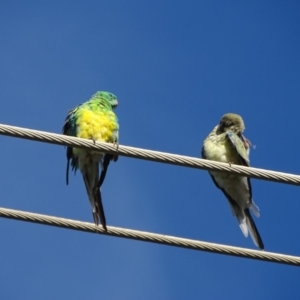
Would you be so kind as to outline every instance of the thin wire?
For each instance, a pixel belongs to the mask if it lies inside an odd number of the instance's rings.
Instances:
[[[69,229],[101,234],[143,241],[184,248],[196,250],[241,257],[246,258],[284,264],[296,266],[300,267],[300,257],[281,254],[263,251],[254,250],[218,244],[171,236],[140,231],[108,226],[107,227],[107,232],[105,232],[101,226],[96,226],[91,223],[84,222],[61,218],[45,215],[9,209],[3,208],[0,207],[0,217],[36,223]]]
[[[292,174],[261,169],[217,162],[180,155],[173,154],[131,147],[100,142],[94,142],[90,140],[67,136],[63,135],[40,131],[0,124],[0,134],[4,135],[32,140],[60,145],[73,146],[91,149],[118,155],[164,163],[212,171],[220,171],[271,181],[295,185],[300,185],[300,176]]]

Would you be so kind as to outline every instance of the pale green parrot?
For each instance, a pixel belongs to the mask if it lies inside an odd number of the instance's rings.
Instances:
[[[221,118],[220,122],[207,137],[204,142],[202,150],[202,158],[210,160],[246,166],[250,166],[249,161],[249,157],[251,142],[242,135],[245,128],[243,120],[238,114],[228,113]],[[209,171],[210,174],[215,184],[224,194],[228,200],[233,213],[237,218],[241,229],[246,238],[249,232],[255,245],[261,249],[264,249],[264,245],[259,233],[253,220],[249,210],[250,209],[257,218],[260,214],[259,209],[255,204],[252,198],[252,191],[250,179],[249,177],[215,171]]]

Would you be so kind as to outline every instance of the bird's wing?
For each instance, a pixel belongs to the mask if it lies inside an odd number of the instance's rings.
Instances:
[[[240,159],[241,163],[241,165],[248,166],[250,166],[249,156],[249,152],[247,147],[246,149],[246,144],[248,148],[248,146],[242,134],[239,136],[237,135],[231,131],[226,132],[226,136],[231,143],[234,149],[238,155]]]
[[[246,166],[250,166],[249,155],[249,145],[248,141],[242,134],[239,136],[234,133],[230,131],[229,130],[226,134],[228,139],[231,143],[233,147],[238,155],[240,159],[240,164]],[[249,189],[250,201],[252,201],[252,189],[251,182],[249,177],[247,177],[248,189]]]
[[[62,133],[65,135],[74,136],[76,136],[76,124],[75,120],[77,111],[81,105],[81,104],[69,111],[67,117],[66,117],[64,125],[62,129]],[[73,157],[73,152],[72,147],[67,147],[66,155],[67,157],[66,181],[68,186],[69,163],[71,159],[72,161],[72,169],[77,169],[77,159]]]
[[[114,157],[114,155],[110,154],[106,153],[108,154],[105,154],[103,161],[103,166],[98,183],[98,186],[99,190],[102,185],[105,179],[106,173],[110,162]]]

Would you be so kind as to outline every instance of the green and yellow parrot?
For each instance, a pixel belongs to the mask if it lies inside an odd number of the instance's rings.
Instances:
[[[250,166],[249,157],[251,142],[242,135],[245,128],[244,122],[240,115],[228,113],[221,118],[220,122],[207,137],[204,142],[202,150],[202,158],[210,160],[246,166]],[[255,204],[252,198],[252,191],[250,179],[249,177],[215,171],[209,171],[210,174],[214,183],[224,194],[228,200],[233,213],[237,218],[241,229],[244,235],[247,237],[249,232],[255,245],[264,250],[264,245],[259,233],[253,220],[249,210],[250,209],[256,217],[260,217],[259,209]]]
[[[114,144],[118,143],[118,136],[119,130],[118,119],[114,111],[118,103],[116,96],[110,92],[100,91],[92,96],[90,100],[77,106],[68,112],[63,128],[63,134],[83,138],[90,139],[94,141],[109,142]],[[74,147],[67,147],[67,159],[66,182],[68,184],[69,163],[71,159],[71,166],[74,173],[79,168],[82,174],[91,206],[95,224],[98,225],[101,223],[105,231],[107,231],[106,224],[106,220],[103,207],[100,188],[104,180],[108,166],[111,160],[116,161],[118,157],[111,154],[107,154],[92,150],[83,149]],[[99,177],[99,163],[101,167],[101,173]]]

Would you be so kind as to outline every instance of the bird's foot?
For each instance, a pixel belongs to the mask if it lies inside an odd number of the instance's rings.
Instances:
[[[97,228],[99,225],[99,220],[97,215],[94,211],[93,213],[93,217],[95,225]]]
[[[116,148],[116,151],[118,151],[119,147],[119,142],[118,141],[114,141],[113,144]],[[118,159],[118,155],[114,155],[113,157],[113,161],[116,162]]]
[[[118,141],[114,141],[113,144],[115,147],[116,145],[116,150],[118,150],[119,146],[119,142]]]

